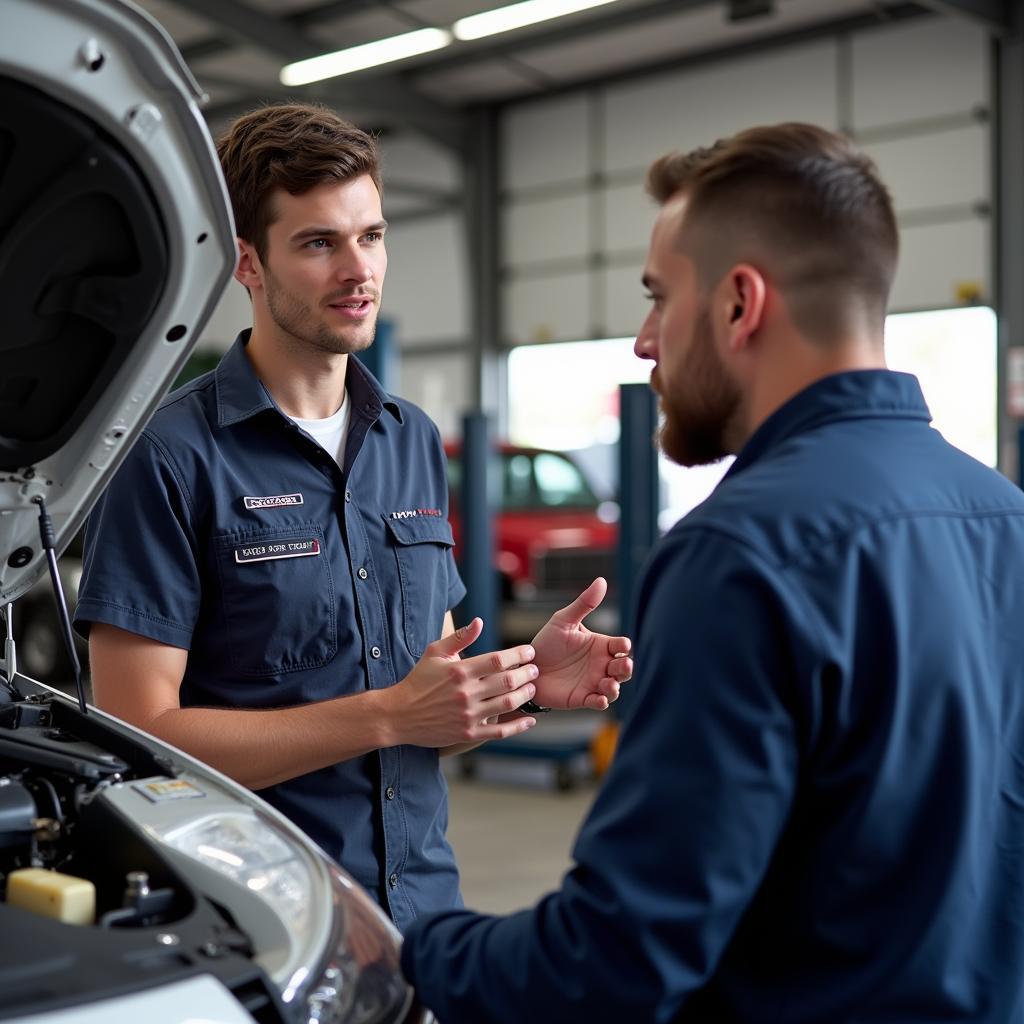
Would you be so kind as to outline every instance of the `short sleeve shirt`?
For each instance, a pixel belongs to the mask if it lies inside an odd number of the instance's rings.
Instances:
[[[440,636],[445,614],[466,594],[453,560],[445,461],[437,428],[418,408],[388,395],[356,358],[349,358],[346,385],[351,411],[343,468],[276,406],[246,357],[244,331],[216,369],[170,395],[159,408],[90,517],[76,623],[81,632],[100,621],[189,651],[180,697],[182,706],[282,708],[393,685],[409,672],[428,644]],[[435,749],[402,745],[355,758],[262,790],[260,795],[291,818],[376,897],[402,928],[423,910],[459,906],[458,875],[446,837],[446,788]]]

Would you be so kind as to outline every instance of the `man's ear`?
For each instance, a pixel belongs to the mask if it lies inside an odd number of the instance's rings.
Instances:
[[[736,352],[747,346],[749,340],[761,326],[764,315],[767,290],[767,284],[761,271],[749,264],[736,264],[723,278],[718,304],[725,323],[725,333],[729,349]]]
[[[251,292],[255,288],[262,288],[262,278],[263,268],[259,257],[254,247],[244,239],[237,237],[236,241],[238,248],[238,260],[234,275],[235,279]]]

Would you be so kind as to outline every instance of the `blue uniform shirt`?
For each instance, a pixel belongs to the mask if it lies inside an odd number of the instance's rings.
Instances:
[[[1024,495],[1004,478],[947,444],[934,428],[914,377],[866,370],[823,378],[776,411],[753,435],[713,495],[669,532],[648,566],[639,601],[635,700],[607,779],[574,847],[576,865],[539,907],[504,919],[457,911],[419,919],[406,934],[402,967],[444,1024],[610,1022],[851,1022],[1024,1021]]]
[[[180,693],[181,705],[276,709],[389,686],[407,675],[428,644],[441,635],[444,616],[466,593],[453,561],[444,454],[436,428],[418,408],[388,396],[355,358],[349,358],[346,385],[350,416],[344,469],[276,407],[245,355],[246,331],[216,368],[166,398],[90,517],[77,623],[103,622],[190,651]],[[403,745],[346,761],[261,791],[387,907],[400,927],[408,924],[419,911],[460,905],[457,870],[446,838],[447,792],[435,749]]]

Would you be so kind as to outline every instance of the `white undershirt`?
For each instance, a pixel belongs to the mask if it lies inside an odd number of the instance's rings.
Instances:
[[[303,419],[296,417],[290,417],[297,425],[315,440],[333,457],[340,467],[344,469],[344,449],[348,428],[350,407],[346,396],[340,408],[331,416],[323,419]]]

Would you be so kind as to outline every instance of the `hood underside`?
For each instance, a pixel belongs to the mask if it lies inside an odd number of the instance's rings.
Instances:
[[[0,336],[0,605],[23,595],[46,568],[37,525],[39,499],[44,500],[54,525],[58,553],[71,541],[106,483],[179,372],[232,273],[235,260],[234,228],[219,166],[198,106],[203,96],[161,27],[123,0],[4,0],[3,30],[0,34],[0,300],[4,313]]]

